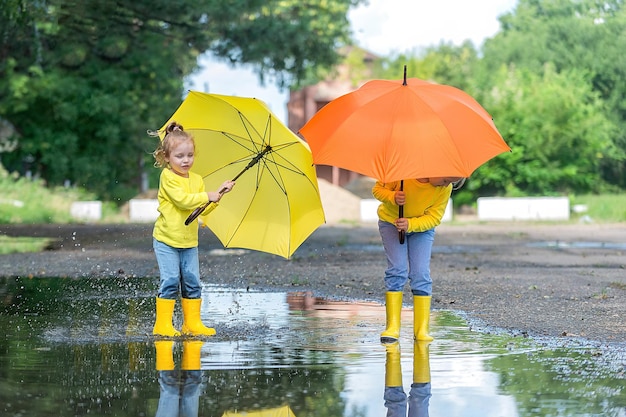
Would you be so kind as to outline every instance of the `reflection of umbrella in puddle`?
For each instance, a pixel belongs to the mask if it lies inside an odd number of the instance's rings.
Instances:
[[[366,175],[386,183],[410,178],[455,177],[467,178],[481,165],[497,155],[510,149],[502,138],[489,114],[476,100],[462,90],[447,85],[437,84],[414,78],[407,79],[405,66],[403,80],[371,80],[361,87],[330,102],[322,108],[299,130],[310,146],[315,164],[336,166]]]
[[[207,190],[217,189],[225,180],[234,179],[237,183],[233,191],[223,198],[216,209],[202,219],[226,247],[253,249],[289,258],[304,240],[325,221],[312,156],[308,145],[281,123],[262,101],[250,98],[201,93],[192,91],[164,126],[173,120],[179,123],[194,137],[196,145],[196,159],[192,170],[203,177]],[[195,210],[190,216],[189,223],[204,210],[206,206]]]
[[[239,412],[225,412],[221,417],[295,417],[295,415],[288,405],[284,405],[286,406],[275,408],[256,411],[245,412],[247,411]]]

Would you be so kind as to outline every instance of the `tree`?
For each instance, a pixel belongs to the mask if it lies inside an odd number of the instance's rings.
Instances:
[[[573,70],[585,72],[591,88],[606,104],[605,115],[619,127],[612,132],[613,151],[605,155],[599,163],[603,181],[626,189],[626,105],[623,98],[626,93],[626,58],[623,53],[626,48],[626,37],[622,36],[626,28],[626,10],[623,0],[520,0],[516,10],[499,18],[503,30],[493,38],[486,41],[483,50],[482,68],[480,76],[483,89],[489,90],[490,78],[502,66],[526,69],[537,74],[542,74],[548,66],[558,73],[565,73]]]
[[[280,85],[297,85],[299,81],[336,62],[338,46],[349,42],[347,10],[362,0],[253,0],[249,1],[185,0],[122,0],[114,2],[103,0],[3,0],[0,35],[0,114],[17,129],[19,140],[18,150],[1,155],[5,164],[11,170],[31,170],[51,184],[61,184],[67,180],[96,192],[103,198],[123,201],[136,193],[144,165],[153,163],[150,154],[156,145],[145,133],[147,129],[159,128],[181,102],[184,77],[195,69],[197,56],[208,51],[235,64],[251,63],[263,79],[272,79]]]
[[[591,88],[588,74],[583,71],[574,69],[557,73],[552,66],[546,65],[545,69],[539,74],[526,69],[502,69],[494,75],[495,83],[492,92],[484,97],[484,105],[491,109],[496,124],[512,150],[510,153],[501,155],[486,164],[479,174],[470,181],[469,187],[486,194],[515,195],[555,195],[573,193],[584,193],[601,191],[604,184],[601,173],[601,166],[604,159],[611,158],[616,152],[612,138],[615,134],[616,127],[606,115],[606,105]]]

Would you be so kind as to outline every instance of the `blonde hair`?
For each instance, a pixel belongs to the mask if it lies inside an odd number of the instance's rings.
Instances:
[[[163,168],[168,166],[167,160],[172,149],[182,142],[189,140],[193,143],[195,149],[195,143],[193,138],[189,133],[185,132],[183,126],[172,120],[165,128],[165,136],[152,154],[155,159],[154,167]],[[161,131],[148,131],[148,134],[152,136],[158,136]]]

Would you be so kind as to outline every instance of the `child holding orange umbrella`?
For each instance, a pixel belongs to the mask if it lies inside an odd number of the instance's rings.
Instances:
[[[400,320],[404,287],[408,281],[413,295],[414,319],[414,334],[415,340],[429,341],[434,340],[429,334],[430,307],[432,292],[432,280],[430,276],[430,261],[435,229],[441,223],[454,183],[458,189],[465,179],[458,177],[435,177],[429,178],[412,179],[387,183],[377,181],[372,190],[373,196],[381,202],[377,211],[379,219],[378,224],[387,259],[387,268],[385,272],[386,300],[386,328],[381,335],[381,343],[392,343],[398,340],[400,333]],[[404,242],[400,241],[399,232],[405,232]],[[399,216],[400,207],[403,207],[403,215]]]

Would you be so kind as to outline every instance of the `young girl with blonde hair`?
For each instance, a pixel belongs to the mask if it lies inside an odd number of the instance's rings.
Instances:
[[[218,190],[206,192],[202,176],[190,171],[194,162],[195,144],[192,136],[178,123],[172,122],[165,128],[165,136],[153,154],[156,167],[162,168],[158,193],[159,215],[153,228],[153,246],[160,273],[160,283],[156,300],[156,319],[153,331],[154,336],[171,337],[181,336],[180,332],[173,327],[172,318],[176,300],[180,291],[183,317],[182,335],[199,336],[210,336],[216,334],[215,329],[207,327],[203,324],[200,317],[201,299],[201,286],[199,270],[198,245],[198,219],[185,226],[185,221],[194,209],[208,202],[219,202],[223,194],[231,191],[235,183],[226,180]],[[202,215],[208,214],[216,205],[212,203]]]

